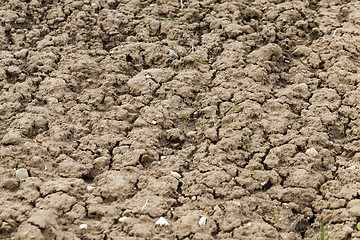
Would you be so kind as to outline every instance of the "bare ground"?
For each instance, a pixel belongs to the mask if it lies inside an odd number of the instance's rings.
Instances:
[[[270,239],[318,239],[322,223],[330,239],[360,239],[357,225],[360,221],[360,83],[359,67],[360,3],[355,0],[288,1],[280,0],[231,1],[217,0],[194,1],[86,0],[13,0],[0,2],[0,239]],[[25,167],[30,177],[16,180],[15,171]],[[161,216],[168,222],[167,226],[155,225]]]

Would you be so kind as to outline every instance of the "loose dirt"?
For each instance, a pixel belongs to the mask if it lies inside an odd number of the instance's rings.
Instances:
[[[13,0],[0,2],[0,239],[244,239],[304,239],[313,240],[320,236],[320,227],[324,223],[324,233],[332,239],[360,239],[360,231],[356,228],[360,221],[360,84],[359,64],[360,6],[358,1],[322,0],[318,1],[254,0],[157,1],[123,0]],[[29,172],[22,179],[16,179],[16,171],[23,168]]]

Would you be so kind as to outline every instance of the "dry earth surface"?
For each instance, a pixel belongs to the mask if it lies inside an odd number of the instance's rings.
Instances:
[[[330,239],[360,239],[357,225],[360,221],[360,81],[359,69],[360,23],[360,3],[356,0],[307,0],[303,1],[267,0],[224,0],[184,1],[162,0],[1,0],[0,9],[0,239],[7,239],[231,239],[304,239],[313,240],[319,237],[321,224]],[[23,167],[29,175],[17,180],[15,172]],[[161,216],[169,225],[155,224]]]

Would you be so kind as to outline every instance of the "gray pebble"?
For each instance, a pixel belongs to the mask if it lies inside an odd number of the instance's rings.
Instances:
[[[23,179],[25,179],[29,177],[28,172],[26,169],[22,168],[17,170],[16,171],[16,178],[20,180]]]
[[[169,56],[174,58],[179,59],[179,57],[174,51],[170,50],[169,52]]]

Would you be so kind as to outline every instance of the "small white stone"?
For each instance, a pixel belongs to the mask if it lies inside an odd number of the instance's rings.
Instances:
[[[303,90],[307,91],[308,89],[308,85],[305,83],[301,83],[297,85],[299,86],[298,87],[302,89]]]
[[[89,185],[90,186],[87,186],[88,193],[89,192],[94,192],[92,191],[96,188],[94,187]]]
[[[337,169],[337,168],[338,167],[334,166],[330,169],[335,172]]]
[[[144,76],[147,78],[151,78],[152,77],[148,74]]]
[[[199,221],[199,226],[201,227],[205,226],[207,220],[208,219],[204,216],[200,218]]]
[[[182,177],[181,176],[179,173],[171,171],[171,173],[170,171],[171,175],[178,179]]]
[[[334,144],[333,141],[330,141],[330,144],[333,145]]]
[[[19,169],[15,171],[17,172],[15,174],[17,179],[22,180],[20,179],[25,179],[29,177],[28,172],[26,169],[22,168]]]
[[[87,224],[81,224],[80,227],[80,229],[87,229],[88,225],[87,227]]]
[[[187,133],[186,132],[186,136],[188,136],[188,137],[192,135],[196,135],[197,133],[197,131],[191,131]]]
[[[128,217],[121,217],[117,220],[120,222],[124,222]]]
[[[265,181],[263,182],[259,183],[263,186],[268,182]]]
[[[246,224],[248,225],[246,226],[251,227],[252,225],[252,223],[250,222]]]
[[[163,217],[161,217],[156,221],[155,226],[159,226],[157,225],[162,226],[168,226],[169,224],[165,218]]]
[[[318,154],[317,150],[314,148],[310,148],[306,150],[306,154],[310,155],[314,155]]]
[[[190,199],[194,201],[198,198],[195,196],[194,196]]]
[[[169,52],[169,56],[175,58],[177,58],[178,60],[179,57],[174,51],[170,50]]]
[[[161,156],[160,159],[162,160],[166,159],[166,156]]]
[[[58,99],[53,97],[49,97],[51,98],[48,98],[48,104],[51,104],[49,105],[56,103],[58,103]]]
[[[156,125],[157,123],[154,119],[152,122],[153,125]]]

